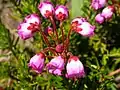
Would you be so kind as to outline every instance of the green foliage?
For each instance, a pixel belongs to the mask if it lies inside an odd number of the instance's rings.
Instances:
[[[5,49],[9,47],[8,44],[9,46],[9,32],[0,22],[0,49]]]

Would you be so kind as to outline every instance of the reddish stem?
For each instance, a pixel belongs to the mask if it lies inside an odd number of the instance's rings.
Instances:
[[[72,30],[71,28],[68,33],[68,35],[66,43],[66,49],[68,49],[69,45],[70,37]]]
[[[46,44],[50,47],[51,46],[49,42],[47,37],[46,36],[42,31],[42,29],[40,29],[40,32]]]
[[[64,48],[64,33],[62,24],[63,24],[61,20],[60,23],[60,27],[62,34],[63,48]]]
[[[117,74],[120,73],[120,68],[116,70],[109,73],[108,76],[112,76]]]
[[[56,29],[56,25],[54,21],[52,16],[49,17],[51,22],[53,26],[53,31],[55,32],[58,43],[59,43],[58,34]]]
[[[117,3],[117,1],[113,0],[111,0],[113,4]]]
[[[70,29],[68,33],[68,34],[65,45],[63,46],[65,46],[64,49],[63,53],[62,53],[66,60],[66,63],[68,59],[67,58],[68,54],[67,56],[68,52],[69,44],[70,35],[72,31],[72,29]]]
[[[47,53],[45,52],[51,51],[56,57],[57,53],[56,50],[52,47],[48,47],[44,49],[40,52],[42,52]]]

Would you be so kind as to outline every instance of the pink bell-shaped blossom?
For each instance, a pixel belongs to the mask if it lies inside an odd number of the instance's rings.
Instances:
[[[109,6],[105,8],[104,8],[101,14],[105,19],[109,19],[112,18],[113,13],[114,9],[114,7],[113,6]]]
[[[40,10],[42,16],[46,18],[51,17],[49,16],[53,16],[54,12],[54,8],[51,2],[45,1],[43,2],[41,2],[38,6],[39,11]]]
[[[104,7],[107,2],[107,0],[92,0],[92,2],[91,6],[96,10],[97,10]]]
[[[40,18],[38,14],[31,14],[27,16],[26,15],[24,22],[27,23],[32,23],[36,24],[37,23],[39,25],[41,23]]]
[[[68,13],[69,15],[68,8],[66,6],[60,5],[56,7],[55,10],[55,15],[56,19],[62,21],[66,19],[67,17],[68,19]]]
[[[84,67],[83,65],[77,56],[71,56],[69,59],[67,64],[66,67],[67,72],[66,77],[69,78],[73,79],[78,78],[84,77],[85,76]]]
[[[83,22],[87,22],[88,21],[84,18],[82,17],[78,17],[74,19],[73,19],[71,23],[71,26],[74,31],[76,29],[79,24],[80,26]]]
[[[62,71],[64,68],[64,63],[65,65],[64,60],[61,56],[58,56],[54,58],[47,64],[47,68],[50,74],[51,73],[57,75],[62,75]]]
[[[95,18],[95,21],[100,24],[102,24],[105,20],[105,19],[101,14],[97,14]]]
[[[28,63],[29,67],[30,67],[37,73],[41,73],[43,69],[44,65],[44,61],[45,57],[43,53],[38,53],[40,54],[37,54],[31,58],[29,64]]]
[[[89,37],[94,35],[95,26],[93,26],[89,23],[88,22],[84,22],[80,25],[78,25],[76,30],[74,31],[82,35],[83,36]]]
[[[28,39],[33,36],[33,34],[39,30],[39,26],[38,23],[24,23],[24,22],[20,24],[19,25],[17,29],[18,31],[18,35],[24,40]]]
[[[87,22],[86,18],[80,17],[76,17],[78,18],[73,19],[71,23],[72,24],[73,23],[82,24],[83,22]]]
[[[28,23],[22,23],[20,24],[19,25],[17,29],[18,30],[18,34],[21,38],[25,40],[33,36],[33,35],[32,31],[27,28],[31,25]]]

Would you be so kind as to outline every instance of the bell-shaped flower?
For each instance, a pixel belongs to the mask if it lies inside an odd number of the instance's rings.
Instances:
[[[45,57],[43,53],[38,53],[40,54],[37,54],[31,58],[29,64],[28,63],[29,67],[30,67],[37,73],[41,73],[44,67],[44,61]]]
[[[88,22],[84,22],[80,25],[78,25],[76,30],[74,31],[82,35],[83,36],[89,37],[94,35],[95,26],[93,26],[89,23]]]
[[[53,16],[54,12],[54,8],[51,2],[45,1],[43,2],[41,2],[38,6],[39,11],[40,10],[42,16],[46,18],[50,18],[48,17]]]
[[[92,0],[91,6],[96,10],[97,10],[104,7],[107,2],[107,0]]]
[[[66,19],[67,17],[68,19],[68,13],[69,15],[68,8],[67,7],[63,5],[58,5],[60,6],[56,6],[55,11],[55,15],[56,19],[62,21]]]
[[[58,56],[54,58],[47,64],[47,68],[50,74],[51,73],[57,75],[62,75],[62,71],[64,68],[64,63],[65,65],[64,60],[61,56]]]
[[[95,18],[95,21],[100,24],[102,24],[105,20],[105,19],[101,14],[97,14]]]
[[[80,78],[85,76],[84,67],[82,63],[77,56],[71,56],[68,61],[67,65],[66,66],[67,74],[66,72],[66,77],[69,78],[73,79]]]
[[[101,14],[105,19],[109,19],[112,18],[113,13],[114,11],[114,7],[112,6],[106,6],[108,7],[104,8]]]
[[[17,29],[18,31],[18,35],[24,40],[28,39],[33,36],[33,34],[39,30],[39,25],[36,23],[24,23],[24,22],[20,24],[19,25]]]
[[[78,17],[74,19],[73,19],[71,23],[71,26],[74,31],[76,29],[79,24],[80,26],[83,22],[87,22],[88,21],[84,18],[82,17]]]
[[[19,24],[19,25],[17,29],[18,30],[18,34],[21,38],[25,40],[33,36],[33,35],[32,31],[27,28],[31,26],[30,25],[29,23],[23,23]]]
[[[27,16],[26,16],[24,21],[25,23],[29,23],[38,24],[39,25],[41,23],[40,18],[38,14],[31,14]]]

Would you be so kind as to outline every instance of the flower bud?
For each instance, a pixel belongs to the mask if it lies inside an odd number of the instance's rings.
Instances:
[[[60,5],[56,7],[55,10],[55,15],[56,19],[62,21],[66,19],[67,17],[68,19],[68,8],[66,6]]]
[[[41,73],[43,69],[44,65],[44,61],[45,57],[43,53],[38,53],[40,54],[37,54],[31,58],[29,64],[28,63],[29,67],[30,67],[37,73]]]
[[[91,6],[96,10],[97,10],[104,7],[107,2],[107,0],[92,0],[92,2]]]
[[[28,23],[22,23],[20,24],[19,25],[17,29],[18,30],[18,34],[21,38],[25,40],[33,36],[33,35],[32,31],[27,28],[31,25]]]
[[[103,23],[105,19],[101,14],[97,14],[95,18],[95,21],[100,24],[102,24]]]
[[[48,26],[44,31],[44,32],[47,37],[49,34],[49,36],[53,35],[53,28],[52,28]]]
[[[51,73],[57,75],[62,75],[62,71],[64,68],[64,63],[65,65],[64,60],[61,56],[58,56],[54,58],[47,64],[47,68],[50,74]]]
[[[56,51],[59,53],[62,53],[64,49],[64,46],[62,44],[58,44],[56,47]]]
[[[77,56],[73,56],[71,57],[70,57],[66,66],[67,73],[66,76],[68,78],[72,78],[72,79],[84,77],[85,75],[83,64],[82,64]]]
[[[46,2],[41,2],[38,7],[38,8],[40,11],[42,16],[46,18],[51,17],[49,16],[53,16],[54,12],[54,8],[51,2],[45,1]]]
[[[95,26],[93,26],[89,23],[88,22],[84,22],[80,25],[78,25],[76,30],[74,31],[82,35],[83,36],[89,37],[94,35]]]
[[[40,25],[39,24],[41,23],[40,18],[38,14],[31,14],[27,16],[26,15],[24,22],[27,23],[32,23]]]
[[[101,14],[105,19],[109,19],[112,18],[113,13],[114,9],[114,7],[113,6],[109,6],[105,8],[104,8]]]

